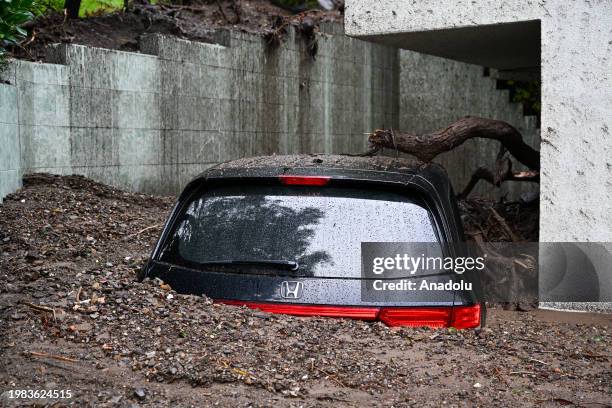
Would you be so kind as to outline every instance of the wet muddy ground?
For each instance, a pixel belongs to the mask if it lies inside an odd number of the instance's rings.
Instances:
[[[30,404],[32,400],[9,400],[8,389],[71,390],[73,397],[61,402],[78,406],[394,406],[569,406],[600,407],[612,404],[612,319],[609,315],[573,314],[546,311],[516,312],[491,309],[487,327],[480,330],[391,329],[380,323],[333,319],[289,317],[212,303],[204,297],[178,295],[160,281],[135,282],[135,274],[146,259],[174,199],[127,193],[75,176],[66,177],[38,175],[26,177],[24,189],[6,198],[0,211],[0,405]],[[54,402],[39,399],[40,406]]]

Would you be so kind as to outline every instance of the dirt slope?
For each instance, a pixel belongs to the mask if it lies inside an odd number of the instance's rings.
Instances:
[[[21,59],[44,61],[46,57],[45,46],[54,43],[71,43],[103,48],[135,51],[139,50],[139,37],[146,33],[162,33],[196,41],[211,42],[211,32],[220,28],[226,28],[260,34],[270,33],[276,26],[289,24],[298,25],[307,17],[313,24],[323,21],[342,21],[342,15],[340,11],[309,10],[296,14],[274,5],[271,1],[263,0],[240,1],[239,16],[234,10],[232,1],[220,1],[218,6],[216,1],[196,0],[173,5],[165,4],[152,5],[144,1],[134,1],[128,11],[72,20],[66,19],[62,13],[56,12],[47,14],[26,25],[29,35],[20,45],[9,50],[10,55]]]

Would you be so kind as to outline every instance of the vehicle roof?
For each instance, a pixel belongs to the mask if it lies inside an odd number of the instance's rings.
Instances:
[[[448,178],[446,172],[440,165],[433,163],[425,163],[402,158],[383,156],[363,157],[342,155],[309,154],[307,155],[279,155],[244,158],[222,163],[211,168],[199,175],[196,179],[248,177],[271,177],[284,174],[307,175],[319,175],[340,176],[349,178],[356,177],[382,181],[389,180],[399,181],[407,176],[419,175],[434,185],[448,185]]]

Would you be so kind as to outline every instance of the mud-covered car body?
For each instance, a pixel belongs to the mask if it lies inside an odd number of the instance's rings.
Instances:
[[[363,300],[358,244],[364,241],[432,240],[440,242],[446,254],[457,257],[465,251],[463,231],[452,189],[444,170],[438,165],[413,163],[407,160],[382,157],[369,158],[325,155],[301,155],[297,156],[276,156],[242,159],[221,164],[206,171],[190,182],[181,194],[140,277],[160,278],[179,293],[205,295],[220,302],[248,306],[270,312],[380,320],[390,325],[475,327],[483,323],[484,310],[473,291],[450,291],[428,292],[426,298],[412,293],[393,303]],[[458,277],[450,271],[438,277],[441,282]]]

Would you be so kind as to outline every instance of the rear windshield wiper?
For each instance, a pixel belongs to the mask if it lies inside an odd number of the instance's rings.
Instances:
[[[279,260],[221,260],[219,261],[202,261],[198,262],[198,265],[203,266],[252,266],[273,267],[285,270],[295,271],[299,269],[299,265],[297,261]]]

